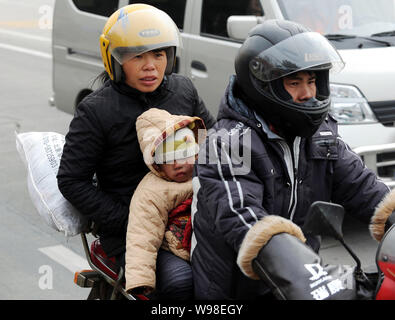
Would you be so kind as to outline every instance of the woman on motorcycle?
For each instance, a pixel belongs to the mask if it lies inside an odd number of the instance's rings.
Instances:
[[[181,39],[176,25],[166,13],[151,6],[143,4],[135,4],[123,7],[111,15],[104,27],[100,42],[103,63],[108,77],[103,86],[86,97],[77,107],[68,132],[57,178],[59,187],[64,197],[94,224],[105,252],[110,257],[115,257],[119,266],[124,266],[125,242],[130,200],[138,184],[148,171],[143,159],[137,138],[135,125],[137,117],[148,109],[153,107],[165,110],[172,114],[195,116],[201,117],[209,128],[214,124],[214,120],[199,97],[190,79],[172,73],[175,62],[176,48],[180,46]],[[177,283],[178,279],[191,282],[191,272],[189,266],[182,267],[179,273],[166,272],[166,268],[172,268],[176,260],[161,261],[158,256],[158,264],[162,278],[158,278],[158,288],[170,297],[177,298],[177,288],[172,288],[172,283]],[[95,174],[98,184],[92,183]]]

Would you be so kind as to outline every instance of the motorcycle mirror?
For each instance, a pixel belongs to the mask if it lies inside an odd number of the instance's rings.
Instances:
[[[344,208],[340,205],[332,203],[320,201],[316,201],[310,206],[304,225],[302,229],[305,234],[322,235],[331,236],[338,240],[343,240],[342,226],[344,217]]]
[[[357,264],[356,268],[356,272],[359,274],[363,273],[361,269],[361,263],[358,257],[353,251],[345,242],[343,238],[342,227],[344,216],[344,209],[341,205],[320,201],[318,201],[313,203],[309,209],[304,225],[302,229],[305,234],[320,235],[332,236],[340,242],[353,258]]]

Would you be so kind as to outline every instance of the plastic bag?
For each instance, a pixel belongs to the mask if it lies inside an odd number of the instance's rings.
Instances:
[[[25,133],[16,134],[16,143],[17,149],[27,169],[27,181],[28,189],[32,202],[38,212],[48,225],[58,231],[62,232],[67,236],[74,236],[82,232],[87,226],[87,221],[63,196],[58,188],[56,175],[58,171],[63,148],[65,142],[65,138],[62,134],[51,132],[29,132]]]

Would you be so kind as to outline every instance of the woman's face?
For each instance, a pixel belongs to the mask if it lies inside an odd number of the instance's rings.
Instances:
[[[165,71],[167,64],[167,58],[165,50],[160,50],[156,51],[150,51],[136,56],[123,64],[123,69],[126,76],[126,84],[142,92],[153,92],[158,88],[162,81],[164,77]]]

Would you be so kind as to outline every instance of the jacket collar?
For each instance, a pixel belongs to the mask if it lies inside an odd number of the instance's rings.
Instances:
[[[253,114],[250,109],[244,102],[243,100],[239,98],[235,95],[236,83],[236,79],[235,75],[232,75],[230,79],[228,87],[226,92],[226,96],[229,107],[244,117],[245,117],[249,119],[253,119]]]
[[[146,93],[140,91],[122,82],[120,83],[116,83],[112,80],[108,80],[113,88],[120,93],[139,100],[145,103],[149,103],[151,101],[155,101],[159,97],[163,97],[169,90],[170,92],[169,85],[169,80],[167,76],[165,76],[161,84],[155,91]]]
[[[267,135],[268,139],[273,140],[282,140],[284,139],[272,131],[270,129],[268,125],[264,119],[257,113],[254,111],[255,118],[257,119],[262,126],[261,129],[262,127],[263,132]]]

